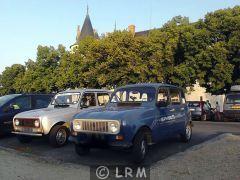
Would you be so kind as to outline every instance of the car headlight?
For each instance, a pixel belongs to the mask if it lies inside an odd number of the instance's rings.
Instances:
[[[17,119],[14,121],[16,126],[19,126],[20,123],[18,119]]]
[[[81,129],[81,122],[76,120],[74,120],[73,123],[73,130],[76,131],[80,131]]]
[[[40,128],[40,124],[39,120],[35,120],[34,122],[34,126],[38,128],[39,126]]]
[[[109,130],[111,133],[115,133],[119,131],[119,123],[117,122],[109,122],[108,126],[109,124]]]

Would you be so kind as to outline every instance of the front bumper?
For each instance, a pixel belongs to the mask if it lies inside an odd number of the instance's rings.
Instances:
[[[43,133],[41,128],[35,128],[27,127],[17,126],[19,127],[15,126],[14,127],[14,131],[11,132],[14,134],[21,135],[32,136],[36,136],[40,137],[38,136],[43,136]]]
[[[79,145],[86,146],[94,148],[109,148],[126,149],[131,147],[132,145],[132,143],[127,142],[123,140],[118,140],[115,138],[119,135],[105,134],[93,134],[79,133],[75,136],[73,136],[73,135],[69,137],[69,141]]]
[[[223,112],[223,117],[228,119],[239,120],[240,120],[240,110],[226,110],[224,111]]]
[[[31,133],[17,132],[13,131],[12,133],[14,134],[21,135],[32,136],[34,136],[39,137],[44,135],[42,134],[35,133]]]

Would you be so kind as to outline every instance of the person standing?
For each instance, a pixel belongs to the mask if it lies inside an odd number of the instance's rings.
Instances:
[[[216,102],[216,119],[217,121],[221,121],[220,107],[220,106],[218,102]]]

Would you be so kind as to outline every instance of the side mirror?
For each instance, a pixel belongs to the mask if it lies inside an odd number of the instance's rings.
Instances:
[[[156,106],[159,107],[167,107],[168,105],[168,103],[164,101],[160,101],[156,103]]]

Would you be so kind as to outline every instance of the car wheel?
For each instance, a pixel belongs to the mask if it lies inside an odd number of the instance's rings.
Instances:
[[[65,126],[57,125],[55,126],[54,126],[50,132],[49,139],[50,144],[54,147],[61,147],[65,145],[67,143],[69,134],[68,130]]]
[[[88,154],[90,152],[90,148],[86,146],[82,146],[77,144],[75,144],[75,152],[80,156],[82,156]]]
[[[133,158],[134,162],[139,163],[140,163],[144,160],[146,155],[148,151],[148,145],[146,135],[144,131],[139,131],[141,132],[138,132],[134,139],[133,144],[133,152],[132,150]]]
[[[181,135],[181,140],[184,142],[189,142],[191,140],[192,134],[192,127],[190,123],[188,123],[185,127],[184,133],[182,134]]]
[[[17,135],[17,138],[20,143],[28,143],[32,141],[32,137],[31,136],[21,135]]]

